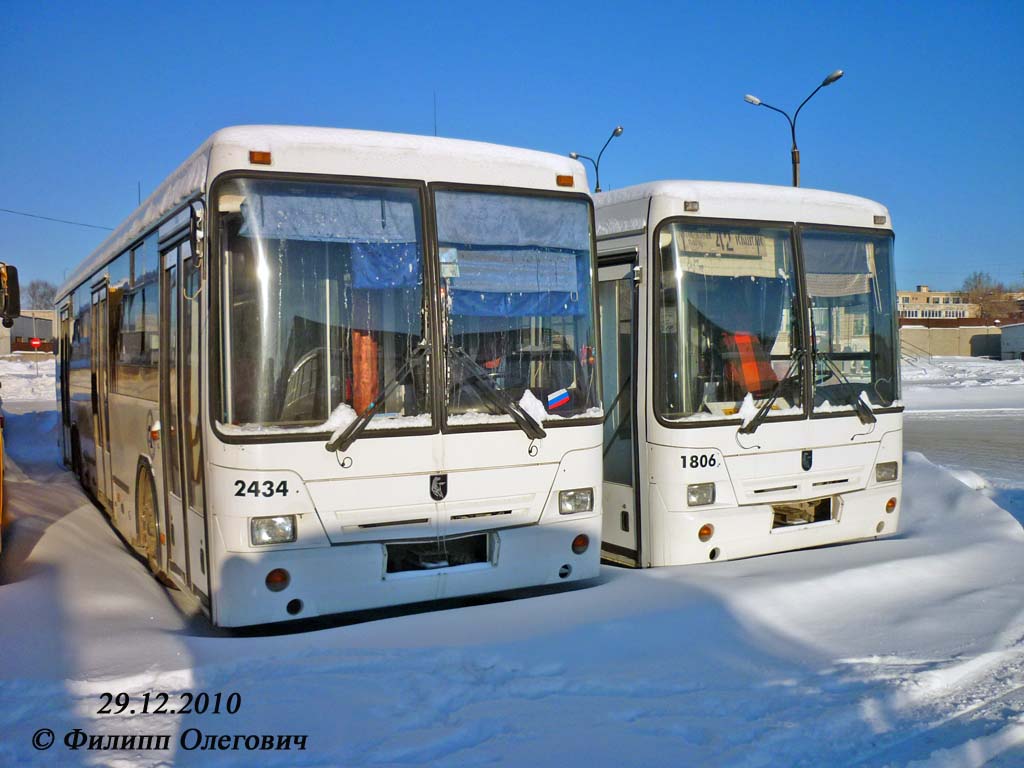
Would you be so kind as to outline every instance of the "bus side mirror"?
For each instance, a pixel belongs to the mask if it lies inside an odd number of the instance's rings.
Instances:
[[[20,317],[20,291],[17,268],[12,265],[0,266],[0,315],[2,315],[2,323],[4,327],[9,328],[13,326],[15,318]]]

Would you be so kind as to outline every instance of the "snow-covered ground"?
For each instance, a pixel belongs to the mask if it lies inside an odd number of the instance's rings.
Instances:
[[[905,360],[903,364],[903,398],[907,405],[905,420],[904,449],[921,451],[1009,511],[1024,524],[1024,361],[997,361],[960,357],[936,357]]]
[[[41,353],[16,353],[11,355],[0,357],[0,400],[52,400],[55,396],[55,359],[53,355]]]
[[[706,565],[636,571],[606,567],[597,583],[583,588],[360,614],[280,632],[232,634],[215,631],[148,575],[55,460],[56,413],[51,402],[12,402],[1,363],[7,414],[9,516],[0,571],[0,765],[125,765],[167,763],[354,766],[462,765],[1001,766],[1024,766],[1024,528],[985,492],[995,465],[986,459],[957,476],[913,451],[906,456],[902,531],[892,539]],[[135,706],[144,692],[185,692],[239,692],[243,703],[235,715],[100,715],[103,692],[131,694]],[[176,745],[189,728],[209,734],[309,734],[305,752],[185,751]],[[168,734],[171,751],[67,751],[59,738],[78,727],[88,734]],[[935,423],[970,443],[953,414],[915,414],[907,417],[907,443],[917,424]],[[35,751],[30,742],[40,728],[53,729],[59,742],[47,751]],[[916,391],[939,379],[908,379],[904,394],[911,410],[920,404]],[[1024,379],[995,386],[1024,395]],[[939,383],[932,389],[973,391]]]
[[[905,358],[902,363],[903,398],[909,411],[982,409],[1024,409],[1024,360],[1000,361],[966,357]]]

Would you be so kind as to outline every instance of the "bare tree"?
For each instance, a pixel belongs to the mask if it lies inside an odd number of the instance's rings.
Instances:
[[[1019,311],[1017,303],[1007,296],[1007,286],[1001,282],[993,279],[989,273],[980,271],[974,271],[963,282],[962,291],[967,294],[968,302],[979,306],[982,319],[991,319],[1008,317]]]
[[[47,281],[43,280],[33,280],[26,287],[24,293],[27,300],[25,309],[52,309],[57,286]]]
[[[25,287],[24,294],[27,309],[46,310],[52,310],[56,289],[56,285],[44,280],[33,280]],[[38,336],[36,317],[32,315],[32,337]]]

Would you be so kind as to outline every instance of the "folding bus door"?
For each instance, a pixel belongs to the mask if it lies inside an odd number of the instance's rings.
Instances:
[[[205,510],[205,463],[202,435],[202,400],[203,394],[201,365],[202,333],[202,305],[206,300],[205,292],[201,287],[201,270],[192,255],[190,241],[184,241],[179,245],[181,290],[179,291],[181,332],[178,342],[180,405],[182,472],[184,483],[186,524],[188,535],[189,580],[193,590],[206,599],[209,594]]]
[[[180,337],[179,319],[180,286],[178,282],[178,246],[162,253],[161,292],[161,376],[161,438],[165,496],[163,507],[164,519],[160,527],[168,533],[168,569],[188,584],[187,538],[182,471],[181,430],[179,420],[179,368],[178,352]]]
[[[91,349],[92,359],[91,391],[95,441],[96,473],[96,493],[104,507],[112,516],[113,508],[111,489],[111,458],[109,440],[108,396],[109,392],[109,330],[107,284],[105,280],[101,285],[93,287],[91,296],[92,310],[92,335],[93,341]]]
[[[61,418],[61,443],[63,463],[67,466],[71,466],[72,460],[70,435],[71,417],[71,403],[69,387],[70,379],[71,304],[66,304],[60,308],[58,335],[59,341],[59,379]]]
[[[635,303],[634,260],[600,267],[598,272],[599,286],[599,310],[603,363],[602,367],[604,420],[603,463],[603,531],[602,554],[606,559],[635,566],[639,559],[639,528],[636,499],[637,445],[635,423]]]

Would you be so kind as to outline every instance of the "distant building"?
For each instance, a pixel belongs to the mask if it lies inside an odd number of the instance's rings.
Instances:
[[[13,327],[9,329],[0,326],[0,354],[8,354],[20,351],[33,351],[30,340],[35,337],[40,338],[42,343],[38,351],[52,352],[54,335],[53,326],[54,310],[22,310],[20,318],[15,319]]]
[[[1024,322],[1015,324],[1003,326],[1001,338],[1001,356],[1003,360],[1013,360],[1017,359],[1024,360]]]
[[[918,285],[914,291],[897,291],[899,315],[902,320],[933,319],[955,319],[976,318],[980,316],[980,307],[976,304],[968,303],[965,293],[958,291],[931,291],[927,285]]]

